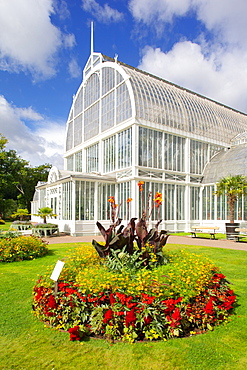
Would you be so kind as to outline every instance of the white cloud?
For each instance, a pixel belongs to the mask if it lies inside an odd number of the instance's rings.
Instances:
[[[218,1],[212,0],[129,0],[129,8],[135,20],[146,24],[155,28],[161,24],[165,25],[166,23],[171,22],[177,17],[181,17],[186,15],[190,12],[193,12],[197,20],[202,22],[208,31],[209,29],[212,33],[214,43],[216,41],[229,44],[237,44],[242,47],[247,45],[246,33],[247,29],[246,15],[247,11],[247,4],[246,0],[217,0]]]
[[[247,24],[246,20],[247,6],[246,0],[223,0],[129,0],[129,8],[136,21],[154,29],[160,34],[160,30],[164,28],[167,23],[171,25],[180,17],[186,16],[190,11],[205,27],[207,34],[199,30],[195,40],[181,40],[169,50],[165,52],[158,48],[146,46],[142,51],[142,58],[139,67],[154,74],[209,97],[237,109],[247,112],[247,103],[245,97],[247,93]]]
[[[237,44],[242,47],[246,47],[247,45],[246,35],[247,27],[246,18],[247,8],[247,4],[246,0],[234,0],[234,2],[231,0],[194,0],[193,3],[197,13],[197,18],[204,23],[207,29],[214,32],[215,36],[218,41],[225,42],[229,44]]]
[[[71,61],[69,63],[68,70],[69,68],[69,73],[72,78],[77,78],[81,76],[82,76],[82,70],[75,59],[71,59]]]
[[[155,23],[160,22],[164,23],[167,22],[171,22],[174,16],[181,16],[186,14],[190,7],[193,0],[129,0],[129,8],[133,16],[136,20],[141,21],[147,24],[156,25],[152,23],[155,21]]]
[[[7,149],[13,149],[24,159],[30,162],[31,166],[36,166],[46,163],[50,163],[59,167],[63,169],[64,136],[65,137],[65,123],[52,122],[44,118],[38,113],[34,111],[31,107],[27,108],[18,108],[10,104],[5,98],[6,97],[0,95],[0,133],[4,135],[8,140]],[[23,118],[34,121],[34,130],[30,130],[23,120]]]
[[[63,40],[65,48],[73,48],[76,44],[76,42],[74,34],[64,34],[63,36]]]
[[[243,53],[236,50],[233,54],[222,51],[220,56],[212,53],[206,58],[200,45],[187,41],[176,43],[170,52],[164,53],[158,48],[146,47],[143,51],[143,55],[139,68],[159,76],[165,79],[215,100],[245,112],[247,112],[247,103],[246,99],[247,93],[247,52]],[[220,58],[221,65],[219,69],[218,65],[219,63],[218,58]],[[236,60],[238,60],[238,67],[236,70]]]
[[[25,119],[35,121],[43,120],[43,118],[40,114],[35,111],[34,111],[32,107],[27,107],[29,108],[14,108],[14,112],[16,113],[17,117],[19,117],[21,119]]]
[[[59,15],[60,19],[64,20],[70,17],[70,12],[67,5],[66,0],[53,0],[54,7],[56,11]]]
[[[55,27],[51,22],[51,16],[54,12],[53,4],[52,0],[9,0],[0,2],[0,69],[10,72],[29,71],[37,78],[47,78],[53,76],[56,72],[56,55],[60,47],[71,47],[75,44],[74,35],[63,35],[59,28]]]
[[[123,13],[120,12],[116,9],[111,8],[107,3],[102,6],[94,0],[82,0],[82,8],[86,11],[92,13],[95,18],[100,22],[105,23],[118,22],[122,20],[124,16]]]

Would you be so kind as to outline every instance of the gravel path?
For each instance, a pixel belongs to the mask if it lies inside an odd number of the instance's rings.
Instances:
[[[222,240],[213,240],[201,238],[193,238],[190,236],[175,236],[171,235],[168,239],[168,244],[175,244],[194,245],[210,247],[222,248],[239,250],[243,250],[247,251],[247,243],[243,242],[236,242],[228,240],[220,239]],[[90,242],[94,239],[100,242],[104,239],[100,236],[89,235],[78,237],[74,237],[67,235],[63,236],[53,236],[48,238],[44,238],[49,244],[70,243]]]

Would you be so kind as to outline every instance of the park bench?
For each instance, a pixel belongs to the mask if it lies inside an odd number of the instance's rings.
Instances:
[[[196,234],[204,233],[209,234],[211,239],[215,239],[215,235],[217,231],[218,229],[219,231],[219,227],[213,226],[192,226],[191,228],[192,232],[191,230],[192,237],[196,237]]]
[[[43,237],[47,237],[53,235],[56,231],[56,235],[59,236],[59,229],[58,227],[46,228],[38,228],[34,227],[36,228],[32,228],[32,235],[37,236]]]
[[[235,228],[235,230],[236,234],[229,235],[232,237],[233,241],[234,240],[238,242],[241,240],[239,239],[246,238],[247,238],[247,228]]]
[[[30,229],[31,229],[32,225],[30,224],[11,224],[10,229],[14,229],[20,231],[24,231]]]

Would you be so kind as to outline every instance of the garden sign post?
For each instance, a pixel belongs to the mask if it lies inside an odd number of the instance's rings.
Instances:
[[[65,262],[58,260],[50,277],[51,280],[54,280],[54,289],[55,297],[58,291],[58,285],[57,281],[59,277],[65,263]]]

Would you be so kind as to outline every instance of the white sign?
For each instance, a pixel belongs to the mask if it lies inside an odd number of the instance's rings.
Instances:
[[[65,263],[65,262],[58,260],[50,277],[50,279],[55,280],[53,281],[57,281],[62,270]]]

